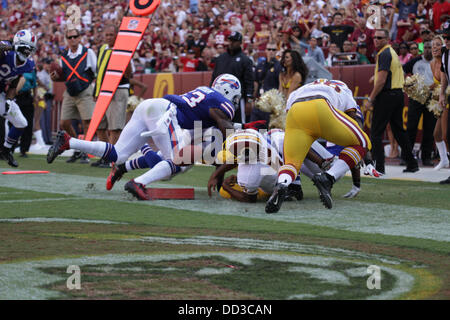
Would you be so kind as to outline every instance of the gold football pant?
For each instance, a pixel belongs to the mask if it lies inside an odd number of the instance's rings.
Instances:
[[[286,122],[284,145],[284,164],[279,170],[279,176],[283,173],[287,173],[294,181],[312,144],[316,139],[321,138],[341,146],[345,147],[341,152],[339,158],[343,160],[352,168],[363,158],[366,151],[371,149],[371,143],[368,137],[359,126],[356,121],[344,113],[334,108],[323,98],[312,98],[305,101],[295,102],[288,112]]]

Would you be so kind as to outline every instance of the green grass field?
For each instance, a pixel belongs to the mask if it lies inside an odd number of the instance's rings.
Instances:
[[[125,183],[144,171],[129,173],[110,191],[106,191],[105,183],[109,170],[78,164],[65,164],[65,158],[58,158],[49,166],[43,156],[31,155],[26,159],[18,158],[21,170],[49,170],[51,174],[31,175],[0,175],[0,299],[192,299],[196,300],[235,299],[450,299],[450,207],[449,186],[433,183],[362,178],[362,190],[356,199],[342,199],[352,184],[347,176],[333,187],[334,206],[332,210],[325,209],[318,198],[317,190],[307,178],[303,178],[304,200],[297,202],[285,202],[278,214],[268,215],[264,212],[265,203],[245,204],[223,199],[216,194],[209,198],[205,187],[213,167],[198,166],[170,181],[158,183],[158,187],[195,187],[195,200],[174,200],[138,201],[122,189]],[[80,271],[80,289],[73,288],[74,280],[68,266],[77,266]],[[8,170],[5,162],[0,162],[0,172]]]

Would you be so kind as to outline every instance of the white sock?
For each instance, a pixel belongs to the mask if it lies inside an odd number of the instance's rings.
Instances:
[[[45,144],[42,134],[42,130],[38,130],[34,132],[34,134],[36,138],[36,142],[38,145],[45,146]]]
[[[106,149],[107,143],[99,141],[87,141],[74,138],[71,138],[69,142],[70,148],[73,149],[79,150],[86,153],[96,156],[101,157],[104,155]]]
[[[448,162],[447,154],[447,150],[445,141],[440,141],[435,143],[439,153],[440,161],[446,163],[444,162]]]
[[[172,168],[170,164],[166,161],[161,161],[158,163],[151,169],[144,174],[134,179],[135,182],[143,184],[144,186],[156,181],[159,181],[165,179],[169,179],[172,174]]]
[[[327,172],[328,174],[332,175],[335,179],[336,181],[346,174],[344,173],[346,173],[350,168],[347,163],[343,160],[341,159],[339,159],[335,161],[332,166]]]
[[[279,175],[278,179],[278,183],[281,184],[288,185],[292,183],[292,179],[290,175],[285,173],[283,173]]]

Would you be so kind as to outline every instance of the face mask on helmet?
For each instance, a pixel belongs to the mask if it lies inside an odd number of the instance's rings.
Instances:
[[[25,60],[31,56],[34,51],[35,50],[31,47],[27,45],[17,45],[15,48],[16,53],[17,53],[22,60]]]
[[[37,40],[33,33],[27,30],[21,30],[15,34],[13,41],[14,49],[20,59],[20,60],[24,61],[32,55],[36,49],[36,44]]]

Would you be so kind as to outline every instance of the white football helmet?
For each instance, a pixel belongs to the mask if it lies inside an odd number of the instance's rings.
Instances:
[[[212,88],[220,93],[227,99],[232,102],[236,109],[239,105],[239,101],[241,97],[241,86],[240,82],[236,76],[229,74],[222,74],[215,79],[212,85]]]
[[[26,59],[30,57],[36,50],[37,38],[31,31],[25,29],[17,32],[13,39],[13,43],[14,49],[17,54],[22,61],[26,61]]]
[[[267,148],[267,143],[263,136],[258,131],[251,129],[242,129],[234,131],[236,132],[230,135],[229,135],[223,144],[223,150],[217,156],[219,162],[223,163],[254,164],[258,162],[262,162],[266,163],[268,153]]]

